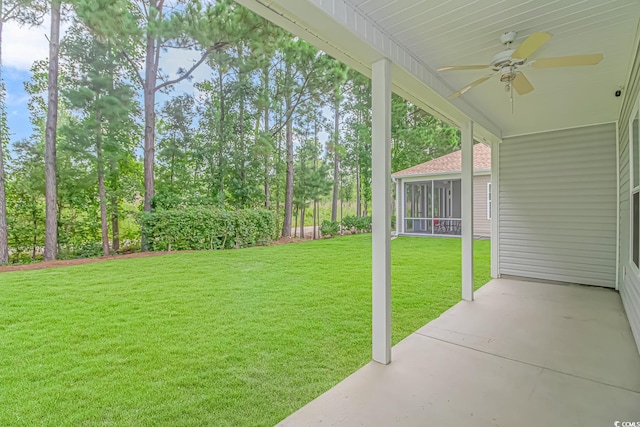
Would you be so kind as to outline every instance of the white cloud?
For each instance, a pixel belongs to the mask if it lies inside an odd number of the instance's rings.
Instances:
[[[29,96],[25,94],[17,95],[15,95],[11,92],[7,92],[6,95],[6,106],[11,107],[19,105],[26,105],[29,99]]]
[[[164,52],[160,62],[160,67],[163,73],[168,75],[169,79],[173,79],[178,77],[177,72],[179,68],[188,69],[201,57],[201,52],[192,50],[170,49],[168,52]],[[210,67],[205,63],[200,65],[194,72],[191,79],[186,79],[174,87],[175,93],[194,93],[193,83],[200,82],[210,78],[212,72]]]
[[[5,22],[3,33],[2,57],[3,66],[22,71],[29,71],[34,61],[47,59],[49,50],[48,37],[50,30],[50,16],[44,16],[43,25],[36,27],[20,26],[14,22]],[[163,53],[160,66],[171,79],[177,77],[177,71],[180,67],[189,68],[200,56],[200,52],[189,50],[170,49]],[[175,88],[180,91],[193,92],[192,83],[209,78],[211,71],[204,63],[194,72],[192,81],[183,82]],[[61,40],[70,24],[63,22],[61,26]]]
[[[11,67],[21,70],[29,71],[34,61],[48,59],[48,35],[50,31],[50,16],[45,16],[43,26],[35,27],[21,26],[12,21],[4,24],[3,33],[2,58],[4,66]],[[69,24],[62,23],[61,28],[61,38],[62,38]]]

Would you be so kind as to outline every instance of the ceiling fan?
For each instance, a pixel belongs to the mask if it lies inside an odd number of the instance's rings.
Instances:
[[[592,54],[527,60],[551,38],[551,34],[544,32],[532,33],[516,50],[510,47],[516,37],[516,32],[507,32],[500,37],[500,41],[506,46],[506,50],[494,55],[489,65],[449,66],[438,68],[438,72],[447,71],[492,69],[493,73],[478,79],[449,96],[451,100],[486,81],[498,73],[501,82],[505,83],[505,90],[511,93],[514,89],[518,94],[523,95],[527,94],[534,90],[533,86],[521,71],[524,67],[537,69],[544,68],[591,65],[597,65],[603,58],[603,54]]]

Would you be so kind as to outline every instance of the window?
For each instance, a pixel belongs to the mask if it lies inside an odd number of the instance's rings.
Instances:
[[[492,205],[491,200],[492,196],[491,193],[492,187],[490,182],[488,183],[487,184],[487,219],[491,219]]]
[[[631,177],[630,181],[631,185],[631,241],[631,250],[632,260],[636,267],[640,267],[640,125],[639,112],[636,112],[632,124],[632,128],[630,134],[630,143],[631,165],[630,169]]]

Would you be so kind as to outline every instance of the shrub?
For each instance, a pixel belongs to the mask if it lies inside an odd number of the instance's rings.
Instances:
[[[339,234],[340,230],[340,225],[337,221],[324,220],[320,228],[320,232],[323,237],[328,236],[334,236]]]
[[[141,248],[141,246],[138,242],[134,243],[132,242],[121,246],[118,252],[120,254],[130,254],[140,252]]]
[[[342,225],[343,229],[351,232],[352,231],[356,228],[356,225],[358,221],[357,217],[353,215],[349,215],[342,218]]]
[[[35,260],[32,258],[32,254],[27,252],[15,252],[10,255],[10,264],[28,264],[44,260],[43,257],[37,255]]]
[[[363,217],[357,218],[356,225],[355,225],[358,232],[367,232],[371,231],[372,220],[370,216],[367,216]]]
[[[156,210],[150,213],[143,213],[141,219],[143,236],[147,239],[150,250],[196,250],[237,248],[256,245],[264,245],[271,242],[275,228],[275,218],[272,212],[264,210],[247,210],[229,211],[207,207],[183,207],[178,209]]]
[[[62,260],[67,259],[92,258],[99,257],[103,255],[102,246],[101,242],[84,242],[76,246],[62,249],[58,254],[58,258]]]
[[[371,216],[359,217],[350,215],[343,217],[342,221],[342,225],[343,229],[352,232],[367,232],[371,230]]]

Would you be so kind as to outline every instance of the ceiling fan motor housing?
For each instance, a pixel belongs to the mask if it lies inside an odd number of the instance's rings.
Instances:
[[[511,32],[506,32],[501,35],[500,38],[501,43],[507,45],[515,41],[517,33],[513,31],[509,31]]]
[[[511,58],[511,56],[515,51],[515,49],[508,49],[497,54],[493,56],[490,64],[492,69],[495,71],[500,71],[506,67],[515,67],[520,66],[524,64],[526,59]]]
[[[517,75],[515,67],[508,66],[504,66],[500,71],[501,72],[500,77],[500,81],[504,83],[509,83],[515,79]]]

